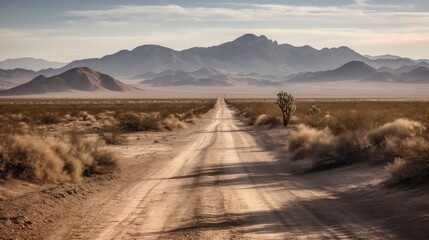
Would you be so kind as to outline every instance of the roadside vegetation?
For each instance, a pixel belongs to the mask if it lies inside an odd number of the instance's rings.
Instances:
[[[81,182],[84,177],[96,174],[108,174],[120,171],[121,167],[121,159],[113,152],[109,150],[108,144],[122,144],[126,142],[126,137],[125,133],[137,131],[170,131],[176,129],[185,128],[195,123],[199,116],[213,108],[216,100],[68,100],[2,99],[0,103],[0,179],[16,178],[38,182]]]
[[[295,102],[296,110],[291,120],[291,130],[288,139],[288,151],[290,155],[290,159],[296,161],[309,160],[313,162],[313,170],[322,170],[363,161],[368,161],[378,164],[384,164],[392,182],[402,182],[421,183],[429,180],[429,106],[427,102],[411,101],[379,101],[361,100],[349,101],[327,100],[302,100]],[[237,109],[237,113],[250,125],[259,126],[281,126],[282,113],[279,109],[274,99],[256,100],[248,100],[230,99],[227,103]]]

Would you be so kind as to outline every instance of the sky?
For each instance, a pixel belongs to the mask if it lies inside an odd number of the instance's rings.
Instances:
[[[0,60],[21,57],[33,57],[62,62],[67,62],[78,59],[98,57],[124,49],[132,49],[143,44],[156,44],[180,50],[196,46],[210,46],[229,41],[247,33],[266,36],[281,43],[287,43],[298,46],[309,45],[317,48],[347,46],[363,54],[375,55],[390,54],[418,59],[429,58],[429,0],[423,0],[276,0],[237,0],[233,1],[205,0],[90,0],[0,0]]]

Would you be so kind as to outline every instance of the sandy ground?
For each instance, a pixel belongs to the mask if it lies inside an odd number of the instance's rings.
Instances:
[[[287,142],[288,129],[257,129],[246,126],[235,117],[233,111],[220,99],[215,109],[209,113],[195,126],[189,129],[173,132],[130,134],[128,145],[116,147],[126,161],[126,167],[119,176],[105,176],[89,180],[82,185],[36,186],[10,182],[2,185],[3,198],[0,202],[0,230],[6,239],[10,236],[27,239],[253,239],[429,239],[429,189],[425,187],[413,187],[391,186],[384,182],[386,178],[383,166],[356,165],[320,172],[303,172],[305,165],[292,164],[285,159],[284,146]],[[4,186],[20,186],[6,191]]]

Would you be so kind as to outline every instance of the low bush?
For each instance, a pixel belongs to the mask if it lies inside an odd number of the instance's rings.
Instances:
[[[176,128],[182,129],[187,128],[187,124],[182,120],[177,117],[173,114],[171,114],[166,118],[162,121],[162,122],[167,130],[172,130]],[[183,116],[182,119],[184,119]]]
[[[148,113],[143,113],[129,112],[124,114],[123,114],[118,117],[119,125],[119,127],[125,131],[141,131],[156,130],[160,130],[161,128],[160,124],[161,118],[161,117],[160,113],[156,112]]]
[[[421,123],[405,119],[397,119],[365,133],[364,131],[342,131],[341,133],[335,134],[327,127],[323,129],[318,129],[307,126],[303,124],[299,124],[289,137],[289,149],[293,160],[310,159],[314,161],[313,169],[325,169],[355,162],[369,160],[387,163],[386,169],[393,181],[405,181],[420,182],[429,177],[429,143],[425,127]]]
[[[63,182],[78,182],[82,181],[82,177],[100,173],[109,173],[120,169],[121,165],[118,157],[106,149],[103,142],[97,139],[85,139],[74,133],[67,138],[60,141],[43,140],[36,135],[24,134],[16,134],[14,135],[7,135],[0,144],[0,178],[7,178],[11,177],[28,180],[46,182],[44,181]]]
[[[100,134],[101,139],[102,139],[108,144],[114,145],[118,145],[123,144],[126,140],[126,138],[123,131],[119,126],[115,124],[116,125],[106,125],[103,130],[103,133]]]
[[[303,124],[299,124],[296,129],[290,134],[288,148],[291,153],[291,159],[294,160],[308,159],[314,161],[313,169],[326,169],[352,163],[367,158],[369,153],[369,149],[363,137],[355,132],[344,133],[340,135],[335,135],[329,128],[321,129],[321,130],[307,126]]]
[[[262,114],[258,116],[254,122],[254,126],[267,126],[267,125],[271,126],[278,125],[281,123],[281,119],[278,117],[273,116],[265,114]]]
[[[45,113],[40,116],[40,122],[43,124],[47,125],[59,123],[61,120],[57,115],[50,113]]]
[[[421,120],[421,122],[410,121],[405,119],[398,120],[392,123],[383,126],[375,132],[377,137],[376,140],[379,140],[377,147],[382,149],[382,152],[393,160],[387,164],[386,169],[392,182],[405,182],[418,183],[427,182],[429,179],[429,127],[429,122],[427,118]]]
[[[404,158],[397,158],[391,163],[387,163],[386,167],[385,167],[391,181],[394,182],[408,182],[416,184],[428,181],[429,177],[429,162],[427,159],[419,158],[414,159],[412,158],[402,159]]]

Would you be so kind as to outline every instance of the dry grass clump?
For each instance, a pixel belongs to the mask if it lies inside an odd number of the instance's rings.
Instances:
[[[420,122],[410,121],[397,121],[391,124],[387,124],[381,127],[375,134],[378,134],[376,139],[381,141],[377,145],[385,156],[394,160],[387,164],[386,169],[389,174],[390,178],[393,182],[407,182],[416,183],[427,182],[429,178],[429,119],[427,117]]]
[[[429,175],[429,168],[427,158],[426,160],[421,158],[415,159],[410,159],[397,158],[391,163],[387,163],[386,167],[385,167],[391,181],[396,183],[399,182],[408,182],[416,184],[428,181]]]
[[[295,160],[307,158],[312,158],[316,157],[321,158],[332,157],[336,140],[336,138],[328,128],[320,130],[313,128],[307,126],[303,124],[298,124],[296,131],[292,132],[289,138],[289,149],[292,154],[292,159]]]
[[[160,130],[161,128],[160,124],[159,124],[161,120],[161,116],[159,112],[145,113],[128,112],[123,114],[118,117],[119,125],[119,127],[125,131],[141,131],[156,130]]]
[[[111,152],[105,148],[103,142],[97,139],[85,139],[75,134],[70,135],[67,139],[55,140],[45,140],[41,138],[36,134],[31,133],[21,133],[17,132],[13,134],[1,134],[2,139],[0,142],[0,178],[11,178],[11,177],[28,180],[46,182],[44,181],[61,182],[78,182],[82,181],[83,176],[88,176],[92,174],[109,173],[116,171],[120,168],[120,160]]]
[[[43,124],[48,125],[52,124],[56,124],[62,121],[61,120],[57,115],[50,113],[45,113],[40,115],[40,122]]]
[[[164,119],[162,123],[163,123],[166,129],[171,130],[172,130],[176,128],[180,129],[184,129],[188,127],[186,123],[175,115],[174,114],[170,114],[167,118]]]
[[[310,159],[314,161],[313,169],[326,169],[352,163],[362,159],[368,156],[369,150],[362,138],[352,133],[345,133],[338,135],[336,135],[327,127],[321,130],[307,126],[303,124],[299,124],[294,132],[292,132],[289,138],[288,150],[292,153],[292,160]]]
[[[394,145],[390,145],[394,142],[396,142],[416,136],[418,132],[422,131],[423,125],[419,122],[406,119],[396,119],[395,121],[387,123],[378,128],[373,130],[368,133],[368,137],[370,141],[374,146],[378,146],[382,145],[386,148],[391,148],[396,146]]]
[[[340,132],[336,134],[328,127],[321,129],[314,128],[303,124],[299,124],[289,137],[289,144],[288,148],[291,153],[293,160],[310,159],[314,161],[314,169],[325,169],[355,162],[368,160],[387,163],[386,169],[390,176],[391,180],[396,182],[403,181],[420,182],[428,180],[429,174],[429,134],[426,125],[419,122],[406,119],[398,119],[366,132],[353,131],[353,130]]]
[[[116,124],[112,125],[108,125],[104,127],[103,133],[100,134],[101,139],[102,139],[108,144],[114,145],[118,145],[122,144],[126,141],[126,137],[124,135],[124,131]]]
[[[254,126],[273,126],[281,124],[281,119],[278,117],[273,116],[266,114],[261,114],[256,118],[254,122]]]

